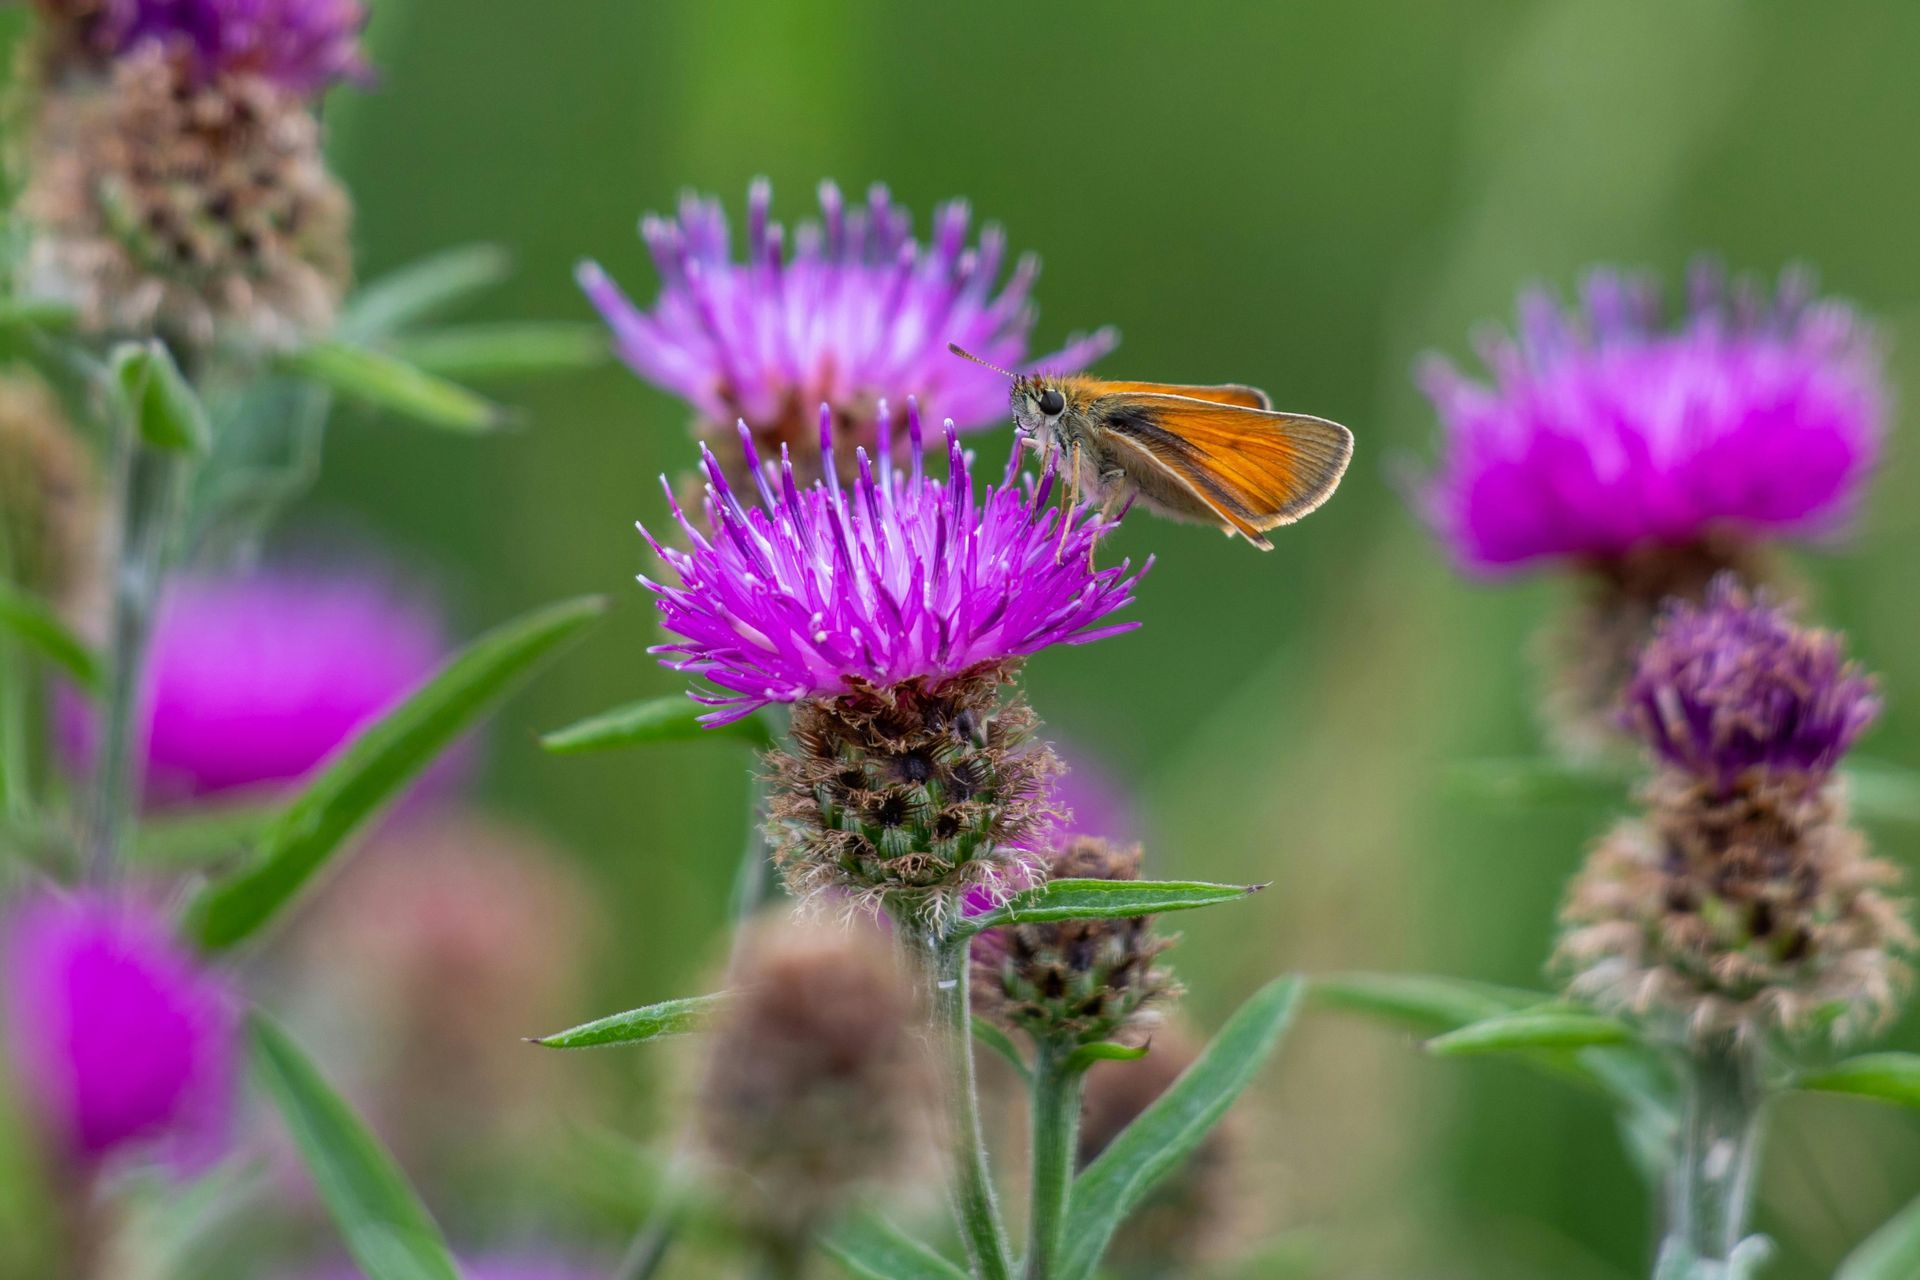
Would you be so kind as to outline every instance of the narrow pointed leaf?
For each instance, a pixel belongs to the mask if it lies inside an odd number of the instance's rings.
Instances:
[[[390,355],[337,341],[325,341],[306,346],[281,358],[282,370],[310,380],[346,398],[430,426],[471,433],[484,432],[503,426],[508,416],[502,408],[465,388],[414,367]]]
[[[1004,1030],[978,1015],[974,1015],[971,1020],[972,1034],[976,1041],[992,1049],[1016,1071],[1023,1082],[1031,1082],[1031,1070],[1013,1040]]]
[[[1884,1052],[1862,1055],[1847,1059],[1827,1069],[1801,1076],[1796,1083],[1799,1088],[1814,1091],[1853,1095],[1920,1109],[1920,1053]]]
[[[1635,1040],[1632,1029],[1616,1019],[1567,1009],[1549,1008],[1501,1015],[1462,1027],[1427,1042],[1426,1049],[1436,1056],[1464,1056],[1505,1052],[1560,1051],[1629,1044]]]
[[[605,362],[612,354],[607,332],[599,325],[562,322],[527,322],[478,324],[441,329],[396,339],[387,347],[394,355],[417,368],[445,379],[468,380],[532,377],[592,369]]]
[[[944,1258],[927,1246],[907,1236],[885,1220],[873,1215],[858,1215],[821,1240],[822,1250],[858,1280],[968,1280],[966,1271]]]
[[[604,1047],[638,1043],[697,1030],[720,1006],[726,998],[724,992],[666,1001],[608,1016],[550,1035],[533,1039],[531,1043],[550,1048],[569,1049]]]
[[[1197,1060],[1079,1175],[1072,1188],[1060,1280],[1087,1280],[1093,1276],[1119,1224],[1136,1209],[1153,1187],[1196,1149],[1249,1084],[1277,1046],[1293,1014],[1300,991],[1299,979],[1282,977],[1255,994],[1226,1023]]]
[[[1076,919],[1125,918],[1199,908],[1239,900],[1259,891],[1264,885],[1231,885],[1182,881],[1125,881],[1067,878],[1049,882],[1016,895],[998,908],[961,921],[956,930],[962,936],[1013,923],[1041,923]]]
[[[132,855],[137,864],[149,867],[190,868],[223,862],[244,854],[256,846],[281,813],[280,807],[259,803],[229,802],[202,808],[170,810],[142,817]]]
[[[1069,1073],[1086,1071],[1099,1061],[1135,1061],[1146,1057],[1150,1051],[1150,1046],[1133,1046],[1104,1041],[1080,1046],[1070,1055],[1064,1065]]]
[[[1447,1032],[1479,1021],[1545,1004],[1553,998],[1548,994],[1432,975],[1351,973],[1311,979],[1308,994],[1320,1006],[1401,1023],[1429,1033]]]
[[[300,1050],[282,1031],[257,1014],[251,1024],[251,1058],[254,1074],[284,1120],[291,1137],[352,1257],[370,1280],[459,1280],[459,1272],[440,1230],[395,1163]]]
[[[204,406],[175,363],[165,345],[156,340],[141,344],[128,344],[115,351],[113,369],[117,386],[142,441],[151,448],[180,453],[205,453],[212,444],[212,428]]]
[[[505,281],[511,271],[509,256],[497,246],[481,244],[447,250],[400,269],[363,287],[348,301],[336,330],[345,338],[359,342],[391,336],[411,324],[441,314],[476,293]]]
[[[71,305],[46,300],[16,298],[0,302],[0,326],[34,329],[48,333],[64,333],[74,328],[78,320],[78,310]]]
[[[260,929],[297,894],[329,856],[534,668],[599,617],[606,607],[600,598],[583,598],[543,608],[498,628],[472,643],[407,699],[337,751],[263,835],[256,859],[242,871],[205,889],[190,909],[189,930],[204,947],[215,950],[233,946]]]
[[[1834,1274],[1834,1280],[1911,1280],[1920,1274],[1920,1198],[1916,1198],[1853,1250],[1843,1261]]]
[[[89,691],[97,691],[101,685],[102,671],[100,659],[88,645],[71,631],[47,603],[4,580],[0,580],[0,627],[64,672]]]
[[[628,704],[543,735],[540,742],[545,750],[558,754],[580,754],[652,744],[709,739],[734,739],[765,750],[773,745],[773,736],[762,716],[752,715],[712,729],[697,720],[707,709],[678,693]]]

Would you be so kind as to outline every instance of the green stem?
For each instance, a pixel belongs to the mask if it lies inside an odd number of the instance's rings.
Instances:
[[[1083,1071],[1069,1065],[1073,1046],[1064,1044],[1041,1044],[1031,1077],[1030,1122],[1032,1145],[1030,1239],[1025,1271],[1027,1280],[1053,1280],[1067,1215],[1078,1139]]]
[[[1745,1235],[1754,1195],[1759,1153],[1762,1088],[1754,1050],[1724,1040],[1696,1051],[1687,1064],[1684,1105],[1676,1164],[1669,1177],[1667,1243],[1703,1263],[1725,1265]]]
[[[969,938],[947,936],[904,913],[896,919],[927,982],[936,1052],[941,1064],[956,1163],[953,1197],[957,1222],[978,1280],[1013,1280],[1006,1237],[994,1194],[980,1114],[971,1035]]]
[[[166,570],[174,519],[183,495],[187,471],[182,455],[146,447],[129,425],[119,480],[119,524],[110,564],[113,596],[102,723],[84,846],[91,878],[105,879],[130,836],[136,810],[144,746],[139,728],[140,707],[154,618]]]

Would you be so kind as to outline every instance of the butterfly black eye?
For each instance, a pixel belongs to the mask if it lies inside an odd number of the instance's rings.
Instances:
[[[1042,392],[1038,398],[1038,407],[1043,415],[1050,418],[1057,416],[1064,412],[1066,404],[1063,394],[1056,389],[1049,389]]]

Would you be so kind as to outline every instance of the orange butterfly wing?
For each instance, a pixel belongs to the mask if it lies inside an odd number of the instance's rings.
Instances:
[[[1095,395],[1152,395],[1175,396],[1263,411],[1272,411],[1272,405],[1266,393],[1260,389],[1240,384],[1190,385],[1143,382],[1115,382],[1102,380],[1097,383]]]
[[[1156,391],[1116,395],[1115,402],[1096,405],[1096,416],[1118,444],[1175,479],[1218,516],[1224,525],[1265,549],[1270,546],[1262,532],[1298,520],[1322,505],[1336,488],[1352,456],[1353,438],[1345,427],[1323,419]]]

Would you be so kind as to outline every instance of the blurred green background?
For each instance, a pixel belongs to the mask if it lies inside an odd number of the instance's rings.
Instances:
[[[1465,353],[1474,324],[1506,316],[1523,281],[1567,285],[1590,262],[1650,264],[1671,277],[1699,249],[1765,273],[1800,259],[1882,321],[1897,380],[1920,385],[1920,170],[1911,157],[1920,111],[1920,6],[1882,3],[1298,3],[1209,7],[794,0],[771,4],[563,0],[373,0],[377,89],[336,95],[329,108],[337,166],[358,197],[362,273],[370,277],[447,243],[490,239],[511,248],[521,270],[484,315],[585,318],[570,271],[592,255],[643,300],[654,283],[634,222],[690,186],[739,205],[752,176],[774,180],[776,217],[804,217],[822,176],[857,192],[878,179],[919,214],[957,194],[1042,257],[1040,345],[1110,321],[1126,338],[1104,369],[1139,378],[1260,383],[1283,405],[1351,423],[1361,452],[1337,500],[1261,557],[1206,531],[1135,519],[1118,538],[1125,555],[1157,554],[1128,637],[1035,660],[1030,696],[1061,736],[1095,747],[1140,796],[1161,872],[1276,882],[1250,905],[1188,922],[1178,956],[1195,1019],[1209,1026],[1272,972],[1407,968],[1537,984],[1563,883],[1609,813],[1600,803],[1500,807],[1463,793],[1450,776],[1463,759],[1534,752],[1530,639],[1559,599],[1553,583],[1462,581],[1411,517],[1392,484],[1396,468],[1430,455],[1433,422],[1407,376],[1421,350]],[[346,416],[331,436],[325,480],[302,516],[363,526],[438,570],[468,632],[551,597],[609,591],[619,615],[513,705],[491,733],[488,803],[549,832],[595,882],[608,918],[590,1002],[558,1021],[694,990],[711,962],[743,822],[743,760],[721,744],[569,760],[542,757],[534,732],[680,683],[643,652],[654,636],[634,519],[661,517],[657,475],[689,464],[683,407],[611,364],[603,373],[527,390],[531,429],[475,443]],[[1645,1273],[1646,1205],[1601,1104],[1504,1065],[1423,1061],[1411,1039],[1320,1013],[1301,1023],[1256,1100],[1256,1227],[1305,1245],[1312,1275],[1619,1277]],[[1793,1099],[1777,1115],[1760,1224],[1782,1243],[1779,1277],[1815,1276],[1920,1186],[1920,1123],[1867,1106]],[[1804,563],[1824,618],[1849,629],[1890,695],[1871,753],[1920,765],[1920,480],[1900,428],[1857,539]],[[1920,826],[1877,828],[1880,847],[1912,864]],[[638,1096],[610,1125],[643,1130],[650,1107]]]

